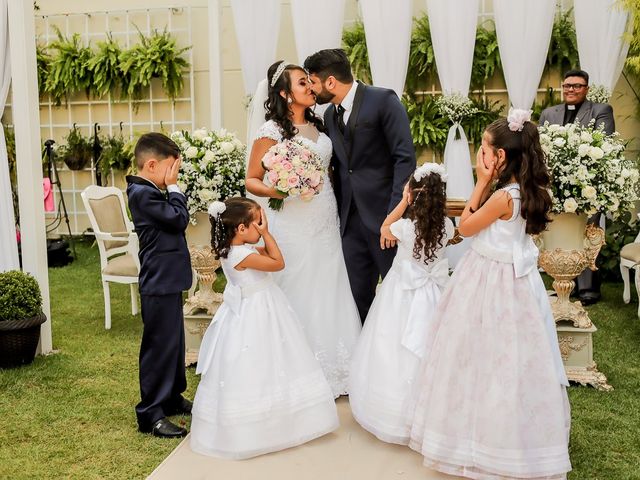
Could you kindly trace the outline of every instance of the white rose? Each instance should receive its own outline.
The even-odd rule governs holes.
[[[580,144],[578,148],[578,155],[581,157],[586,157],[589,153],[591,147],[589,146],[591,145],[584,144]]]
[[[213,142],[213,138],[209,136],[207,136],[203,138],[203,143],[207,144],[205,145],[209,145]]]
[[[578,207],[578,205],[574,198],[569,198],[564,201],[563,207],[565,212],[568,213],[575,213]]]
[[[203,141],[204,138],[207,137],[207,131],[204,129],[198,129],[193,132],[192,137],[197,140],[202,141]]]
[[[590,144],[593,142],[593,138],[591,134],[589,132],[585,131],[583,131],[580,136],[581,141],[585,143]]]
[[[186,158],[191,159],[196,158],[198,155],[198,148],[193,146],[191,146],[186,149],[185,154]]]
[[[179,181],[178,180],[177,185],[183,193],[184,192],[187,190],[187,185],[183,182]]]
[[[215,159],[215,153],[210,150],[206,150],[204,155],[203,158],[203,159],[206,165]]]
[[[235,145],[231,142],[221,142],[220,147],[220,149],[224,152],[222,153],[228,154],[232,153],[235,149]]]
[[[215,198],[215,194],[212,190],[208,189],[204,189],[200,190],[199,195],[202,201],[207,202],[213,201]]]
[[[596,198],[597,194],[597,193],[596,189],[592,186],[587,186],[582,189],[582,194],[584,198],[591,199]]]
[[[554,143],[555,146],[559,147],[563,147],[566,143],[567,142],[563,139],[565,138],[556,138],[553,143]]]
[[[627,178],[631,176],[631,171],[629,169],[625,168],[623,168],[621,172],[621,176],[624,178]]]
[[[588,156],[594,160],[598,160],[602,158],[603,158],[604,154],[603,150],[601,148],[597,147],[590,147],[589,150]]]

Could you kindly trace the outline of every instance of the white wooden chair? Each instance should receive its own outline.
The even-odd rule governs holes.
[[[630,292],[630,270],[633,268],[634,272],[636,291],[640,298],[640,232],[634,241],[634,242],[626,245],[621,249],[620,256],[620,269],[623,279],[624,284],[623,299],[625,303],[629,303],[631,295]],[[640,306],[639,304],[638,315],[640,318]],[[637,215],[640,219],[640,214]]]
[[[116,187],[101,187],[93,185],[86,188],[81,194],[82,199],[98,244],[100,254],[102,282],[103,286],[105,307],[105,329],[111,329],[111,314],[109,282],[121,283],[130,285],[132,315],[138,314],[137,286],[140,267],[138,255],[138,238],[134,230],[133,224],[128,218],[125,203],[122,192]]]

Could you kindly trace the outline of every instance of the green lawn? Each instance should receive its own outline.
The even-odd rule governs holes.
[[[79,260],[68,267],[50,270],[54,346],[58,353],[45,358],[39,357],[32,366],[0,372],[0,414],[3,436],[0,442],[0,479],[52,478],[119,479],[145,478],[169,453],[180,440],[162,440],[137,433],[133,407],[138,402],[137,358],[141,328],[140,318],[130,316],[128,286],[112,285],[112,330],[104,330],[102,290],[98,271],[99,259],[97,248],[81,242],[78,246]],[[624,305],[621,298],[622,284],[606,284],[603,289],[604,301],[589,310],[599,330],[594,337],[595,356],[600,370],[606,374],[615,391],[604,393],[591,388],[571,387],[570,392],[572,411],[571,456],[574,468],[570,479],[640,479],[640,320],[636,317],[637,303],[635,296],[631,305]],[[198,381],[193,370],[189,368],[187,397],[192,398]]]

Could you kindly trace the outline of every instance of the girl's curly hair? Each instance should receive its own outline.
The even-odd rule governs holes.
[[[288,98],[292,93],[290,72],[294,70],[306,71],[301,67],[293,64],[287,65],[285,69],[272,88],[271,83],[272,79],[281,61],[277,61],[269,67],[267,75],[268,87],[268,97],[264,105],[266,111],[265,120],[273,120],[282,130],[284,139],[291,139],[296,135],[297,131],[293,124],[291,113],[287,99],[281,96],[279,92],[284,91]],[[305,119],[316,127],[318,131],[325,132],[326,130],[320,118],[315,115],[311,108],[307,108],[304,113]]]
[[[225,211],[216,217],[209,215],[211,226],[211,245],[217,259],[223,258],[227,258],[231,245],[231,243],[236,234],[236,230],[241,224],[249,227],[254,219],[255,212],[260,211],[260,207],[254,200],[243,197],[231,197],[224,201],[226,207]]]
[[[424,176],[420,181],[416,181],[414,175],[410,176],[409,186],[412,202],[404,215],[413,221],[416,228],[416,238],[413,248],[413,257],[418,260],[424,257],[423,263],[427,264],[435,257],[438,250],[445,246],[446,234],[445,230],[446,208],[446,184],[437,173],[431,173]]]

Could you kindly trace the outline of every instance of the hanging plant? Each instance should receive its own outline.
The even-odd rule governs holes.
[[[60,31],[56,28],[58,39],[48,46],[53,52],[45,84],[45,92],[51,95],[56,105],[60,105],[63,98],[68,98],[72,95],[83,90],[88,91],[91,79],[87,65],[92,53],[89,47],[82,46],[80,35],[76,33],[70,38],[65,38]]]
[[[430,148],[437,152],[442,153],[446,144],[447,135],[450,127],[449,121],[439,113],[439,109],[434,98],[430,95],[426,95],[419,101],[413,97],[405,95],[403,99],[409,118],[410,129],[415,147],[419,150]]]
[[[126,172],[131,166],[133,158],[132,154],[126,148],[126,142],[123,136],[121,135],[107,137],[103,145],[103,149],[100,156],[100,165],[103,176],[107,177],[111,170],[123,171]]]
[[[558,69],[561,73],[571,68],[577,68],[579,64],[579,59],[575,27],[573,21],[573,8],[567,11],[558,15],[553,25],[551,39],[547,57],[546,66],[547,69]]]
[[[422,17],[415,19],[411,39],[407,75],[405,84],[407,91],[414,92],[423,88],[428,81],[437,77],[437,72],[433,47],[431,39],[430,27],[427,15],[423,15]]]
[[[476,39],[474,49],[474,53],[470,84],[472,89],[483,89],[488,80],[494,76],[494,74],[502,68],[497,37],[494,24],[491,20],[480,25],[476,31]]]
[[[356,78],[368,84],[372,84],[372,79],[367,49],[364,26],[361,21],[357,21],[351,28],[343,31],[342,39],[343,47],[349,59],[351,66]]]
[[[122,83],[122,74],[119,60],[122,50],[120,46],[112,37],[109,32],[106,41],[97,42],[97,49],[89,60],[87,66],[92,78],[90,87],[91,93],[98,97],[102,97],[106,95],[110,92],[114,92]]]
[[[123,93],[136,100],[142,99],[143,90],[151,85],[152,78],[160,78],[164,92],[171,99],[176,99],[183,87],[183,74],[185,69],[189,67],[189,63],[182,55],[191,47],[178,48],[175,39],[166,30],[161,33],[156,30],[150,37],[146,37],[139,31],[140,43],[128,50],[121,53],[119,58],[121,71],[124,75]]]
[[[36,46],[37,74],[38,82],[38,89],[40,93],[43,93],[45,90],[46,83],[49,72],[49,67],[51,60],[51,58],[45,46],[38,44]]]
[[[62,146],[58,149],[58,153],[62,158],[69,169],[74,170],[81,170],[90,164],[93,152],[93,139],[90,137],[85,137],[75,126],[70,132],[66,138],[66,144]]]

